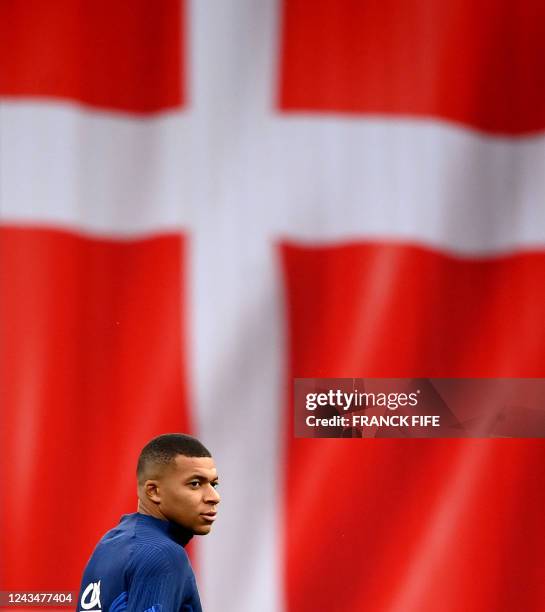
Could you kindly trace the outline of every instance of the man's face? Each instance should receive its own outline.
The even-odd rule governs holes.
[[[209,533],[214,521],[220,497],[216,489],[218,482],[218,476],[213,459],[208,457],[189,457],[178,455],[172,465],[167,466],[158,480],[157,492],[159,500],[159,509],[166,518],[198,535],[203,535]]]

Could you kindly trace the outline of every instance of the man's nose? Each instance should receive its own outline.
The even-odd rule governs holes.
[[[210,485],[207,488],[207,489],[204,501],[207,503],[211,503],[215,504],[219,503],[221,498],[217,489]]]

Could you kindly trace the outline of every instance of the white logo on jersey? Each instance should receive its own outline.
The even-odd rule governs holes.
[[[100,579],[98,582],[94,583],[91,582],[85,589],[82,595],[80,605],[83,610],[89,610],[98,605],[98,610],[95,612],[100,612],[101,605],[100,600]],[[86,598],[89,596],[89,599]]]

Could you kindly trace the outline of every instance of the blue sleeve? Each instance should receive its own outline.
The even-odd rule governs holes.
[[[127,612],[176,612],[184,610],[199,612],[201,609],[199,599],[192,596],[193,587],[196,590],[193,572],[187,559],[176,557],[166,554],[164,550],[152,549],[147,549],[142,551],[134,558],[127,598]]]
[[[180,577],[171,573],[159,576],[135,577],[128,592],[127,608],[127,612],[177,612],[182,609],[183,598],[182,598],[183,590],[180,585]]]

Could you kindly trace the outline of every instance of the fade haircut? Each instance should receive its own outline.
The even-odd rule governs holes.
[[[173,463],[175,459],[179,454],[187,457],[212,457],[207,448],[197,439],[186,434],[174,433],[160,435],[154,438],[144,446],[140,454],[137,465],[137,479],[139,484],[142,483],[149,468],[153,464],[163,466]]]

